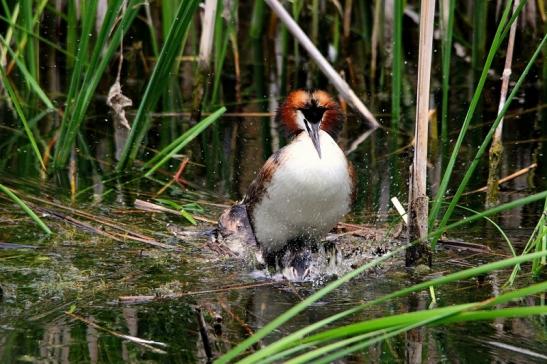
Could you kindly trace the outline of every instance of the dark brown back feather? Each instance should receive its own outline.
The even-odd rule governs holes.
[[[262,199],[266,193],[269,184],[273,176],[274,172],[278,167],[282,158],[282,149],[281,149],[270,156],[270,157],[265,163],[259,172],[257,176],[250,185],[246,194],[243,200],[243,204],[247,207],[247,211],[251,225],[254,231],[253,212],[255,207]]]

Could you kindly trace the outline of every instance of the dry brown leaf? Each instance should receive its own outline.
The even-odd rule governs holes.
[[[116,125],[121,125],[130,131],[131,128],[127,119],[124,108],[132,106],[132,100],[123,94],[121,89],[121,85],[118,79],[111,87],[108,94],[107,99],[107,105],[113,110],[114,120]]]

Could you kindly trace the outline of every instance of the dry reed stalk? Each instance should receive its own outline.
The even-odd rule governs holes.
[[[167,347],[167,344],[161,342],[149,340],[144,339],[133,336],[120,333],[101,326],[92,321],[85,318],[76,314],[67,311],[65,314],[70,317],[74,319],[82,322],[86,324],[86,325],[105,332],[113,336],[129,341],[142,347],[153,352],[160,354],[168,354],[164,351],[151,345],[155,345],[163,347]]]
[[[205,9],[202,24],[202,31],[200,40],[199,59],[200,68],[204,69],[208,69],[211,62],[211,55],[213,47],[213,43],[215,23],[217,8],[218,0],[205,0]]]
[[[134,203],[136,208],[140,210],[152,212],[156,212],[169,213],[179,216],[181,216],[180,212],[176,210],[172,209],[146,201],[138,199],[136,199]],[[195,220],[208,223],[215,224],[218,222],[198,215],[192,214],[192,216]]]
[[[347,83],[336,71],[320,52],[310,39],[302,30],[281,4],[276,0],[265,0],[266,2],[302,46],[309,54],[321,70],[330,81],[344,99],[348,101],[353,107],[359,111],[368,122],[369,126],[374,129],[380,125],[374,116],[357,96]]]
[[[343,14],[343,35],[345,44],[348,44],[349,42],[350,35],[351,31],[351,18],[352,14],[353,0],[346,0],[345,2]]]
[[[180,251],[178,247],[162,243],[147,237],[143,238],[130,232],[119,233],[114,231],[105,231],[102,226],[97,227],[59,212],[47,209],[43,207],[35,207],[38,211],[42,211],[55,218],[59,219],[76,227],[82,230],[88,231],[90,233],[95,234],[119,242],[126,242],[129,240],[143,243],[157,247],[171,250]]]
[[[198,63],[199,65],[195,79],[195,84],[192,100],[192,109],[191,120],[198,122],[201,118],[201,114],[202,104],[208,79],[210,75],[211,54],[213,49],[213,46],[215,23],[218,1],[216,0],[206,0],[202,23]]]
[[[537,3],[539,10],[539,14],[541,19],[543,23],[547,22],[547,14],[545,5],[544,0],[538,0]]]
[[[435,0],[424,0],[421,2],[420,21],[419,50],[417,94],[417,101],[414,156],[410,183],[409,204],[409,241],[419,240],[419,243],[407,249],[406,254],[406,266],[426,263],[431,264],[431,252],[427,242],[428,228],[428,199],[426,190],[427,168],[428,131],[429,117],[430,83],[432,55],[433,31],[435,9]]]
[[[241,93],[241,74],[240,59],[240,55],[237,37],[233,34],[231,34],[231,41],[233,57],[234,68],[235,84],[235,98],[238,105],[240,105],[243,103]],[[227,116],[226,112],[223,116]]]
[[[129,240],[140,242],[158,247],[174,250],[181,250],[177,247],[159,242],[153,238],[135,231],[135,228],[121,223],[80,210],[37,197],[28,195],[24,197],[36,204],[38,203],[51,206],[68,211],[77,216],[82,217],[93,222],[102,225],[98,227],[76,219],[72,217],[46,207],[37,205],[33,208],[40,210],[66,222],[86,230],[119,242],[125,242]],[[106,231],[104,228],[105,226],[117,231]],[[211,222],[209,219],[207,222]]]
[[[532,164],[513,173],[502,178],[498,180],[498,186],[509,181],[514,179],[529,172],[533,169],[537,167],[537,163],[532,163]],[[475,190],[464,193],[463,196],[476,193],[479,192],[484,192],[488,191],[488,190],[489,185],[482,187]]]
[[[76,146],[71,149],[68,174],[69,179],[71,196],[71,202],[74,203],[78,187],[78,166],[77,161]]]
[[[497,205],[499,201],[498,197],[499,181],[499,167],[503,153],[502,135],[503,129],[503,117],[497,127],[494,133],[491,146],[489,152],[489,173],[487,183],[487,191],[485,205],[489,207]],[[500,94],[500,99],[498,109],[498,114],[501,112],[506,101],[512,65],[515,37],[517,25],[517,20],[512,25],[510,29],[504,69],[502,75],[502,84]],[[519,7],[520,0],[516,0],[513,9],[513,13]]]
[[[348,155],[356,150],[360,144],[362,144],[370,135],[373,131],[373,129],[369,130],[368,130],[362,134],[352,142],[348,149],[345,152],[346,155]]]
[[[128,226],[117,221],[112,220],[104,217],[100,217],[92,213],[89,213],[72,207],[66,206],[41,198],[29,195],[24,197],[36,204],[38,203],[55,207],[64,210],[68,211],[76,215],[97,223],[104,225],[123,232],[129,234],[139,237],[143,239],[153,241],[154,239],[145,235],[139,233],[135,231],[134,227]]]
[[[374,12],[372,33],[371,40],[371,68],[370,73],[371,81],[371,85],[375,85],[376,72],[377,68],[378,48],[380,30],[381,6],[381,0],[376,0],[374,7]]]

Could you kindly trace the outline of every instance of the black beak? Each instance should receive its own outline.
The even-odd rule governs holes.
[[[321,158],[320,140],[319,137],[319,123],[310,123],[306,120],[304,120],[305,125],[308,133],[318,153],[320,160]]]

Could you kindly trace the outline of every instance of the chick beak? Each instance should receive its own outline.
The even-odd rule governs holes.
[[[317,151],[319,157],[321,160],[321,152],[319,134],[320,129],[319,126],[320,123],[309,123],[306,119],[305,121],[305,125],[308,133]]]

